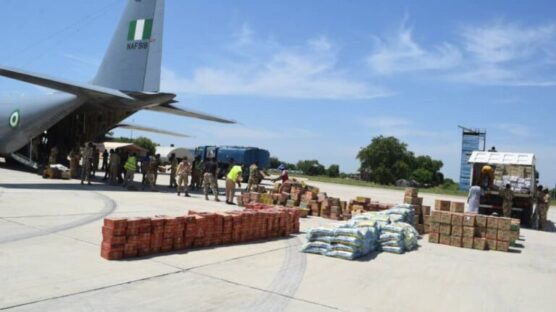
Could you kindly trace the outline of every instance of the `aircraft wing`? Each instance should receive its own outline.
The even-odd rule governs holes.
[[[187,110],[174,106],[170,103],[166,103],[158,106],[149,107],[145,109],[147,109],[155,111],[178,115],[188,117],[211,121],[230,124],[235,124],[236,121],[224,119],[216,116],[211,115],[204,113]],[[171,102],[176,103],[175,100]]]
[[[122,92],[117,90],[84,83],[78,83],[57,79],[51,78],[47,76],[35,74],[27,72],[6,67],[0,66],[0,76],[22,81],[48,88],[68,93],[79,95],[84,95],[95,98],[116,98],[134,101],[134,99]]]
[[[132,124],[121,123],[116,125],[111,129],[120,128],[143,131],[154,133],[162,134],[172,136],[180,137],[184,137],[185,138],[190,137],[189,135],[163,130],[150,127]]]

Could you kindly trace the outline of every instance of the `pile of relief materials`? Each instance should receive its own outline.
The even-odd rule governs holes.
[[[316,228],[309,230],[307,235],[309,242],[303,247],[303,252],[319,254],[332,257],[336,257],[351,260],[368,254],[375,250],[377,238],[377,230],[373,227],[368,227],[360,228],[343,225],[333,228]]]
[[[402,204],[388,210],[377,212],[369,212],[353,217],[347,224],[338,226],[334,228],[316,228],[309,230],[307,237],[309,242],[302,249],[303,252],[312,253],[352,260],[365,255],[376,250],[400,254],[415,249],[417,246],[418,232],[410,225],[414,223],[415,213],[411,205]]]

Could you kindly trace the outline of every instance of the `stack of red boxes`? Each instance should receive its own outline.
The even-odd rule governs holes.
[[[124,255],[124,248],[126,241],[126,236],[127,220],[122,218],[106,218],[104,221],[104,225],[102,228],[103,241],[101,247],[101,256],[106,259],[111,260],[122,259]]]
[[[280,237],[286,237],[294,233],[299,233],[299,221],[300,215],[297,209],[267,206],[241,211],[233,211],[222,213],[210,213],[190,211],[187,216],[170,217],[164,216],[156,216],[152,218],[105,218],[102,230],[103,238],[101,250],[101,256],[106,259],[111,260],[148,255],[175,250],[183,250],[195,247],[204,247],[243,242]]]

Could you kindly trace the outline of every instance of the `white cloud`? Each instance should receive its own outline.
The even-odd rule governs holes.
[[[463,40],[461,45],[467,56],[466,64],[466,70],[459,74],[454,74],[453,78],[457,81],[483,85],[495,85],[525,87],[551,87],[556,86],[556,77],[550,69],[554,69],[554,53],[556,53],[556,24],[548,24],[537,26],[524,26],[514,23],[506,23],[502,21],[497,21],[486,25],[464,27],[461,33]]]
[[[404,22],[396,35],[392,38],[381,39],[376,37],[374,51],[367,57],[367,62],[371,69],[377,73],[382,74],[390,74],[394,73],[421,70],[444,69],[453,67],[460,63],[461,59],[460,51],[455,47],[447,43],[443,43],[434,47],[428,51],[420,46],[413,38],[413,32],[412,28],[406,26]]]
[[[392,136],[400,138],[416,137],[429,138],[437,138],[444,137],[445,134],[434,131],[423,130],[423,129],[417,126],[409,119],[387,116],[379,116],[375,117],[362,119],[363,125],[371,129],[377,135]]]
[[[461,35],[464,39],[463,46],[477,61],[490,64],[508,62],[521,59],[526,60],[534,56],[541,54],[545,54],[545,48],[549,48],[553,50],[555,46],[553,42],[556,37],[556,25],[551,24],[529,27],[511,23],[506,23],[502,21],[497,21],[488,25],[464,27]]]
[[[213,125],[205,129],[209,137],[219,140],[230,140],[235,142],[242,141],[240,142],[246,141],[246,144],[252,144],[253,140],[259,141],[301,139],[315,139],[321,137],[316,133],[306,129],[292,127],[285,131],[273,130],[266,128],[259,128],[242,125],[227,126]]]
[[[254,32],[248,24],[244,23],[241,28],[239,32],[238,32],[234,35],[235,39],[234,46],[239,47],[245,46],[251,44],[253,41]]]
[[[230,46],[233,53],[243,58],[234,62],[229,61],[216,65],[208,65],[199,67],[188,77],[179,76],[174,72],[166,68],[162,69],[162,86],[164,90],[180,93],[211,95],[226,95],[276,97],[311,99],[368,99],[389,96],[393,93],[380,86],[376,86],[365,80],[354,78],[337,68],[337,51],[332,43],[323,35],[312,39],[300,46],[283,46],[271,40],[256,40],[250,28],[244,25],[239,34],[235,36],[235,40]]]
[[[510,136],[516,137],[515,136],[523,138],[530,137],[532,134],[530,127],[524,125],[518,124],[500,123],[502,124],[497,124],[493,125],[494,128],[500,130],[505,133],[506,133]]]
[[[413,71],[434,70],[440,73],[438,77],[453,81],[481,85],[494,85],[524,87],[551,87],[556,86],[556,77],[553,72],[556,64],[556,24],[552,23],[535,26],[528,26],[500,21],[496,21],[491,23],[482,25],[465,26],[460,30],[458,39],[451,43],[443,42],[428,48],[414,40],[412,28],[406,26],[404,22],[397,33],[389,38],[376,40],[374,49],[367,59],[367,63],[374,74],[392,74]]]

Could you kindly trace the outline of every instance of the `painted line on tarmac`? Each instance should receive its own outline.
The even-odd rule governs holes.
[[[95,197],[103,200],[104,206],[101,211],[96,214],[87,216],[74,221],[57,226],[45,229],[41,228],[33,227],[37,229],[37,231],[9,236],[8,237],[0,238],[0,244],[13,242],[27,239],[56,233],[74,228],[94,222],[99,220],[114,212],[117,207],[117,203],[109,197],[97,192],[91,192]],[[18,224],[21,224],[28,227],[32,227],[28,225],[13,221],[8,218],[0,218],[5,221]]]
[[[203,276],[231,284],[263,292],[274,297],[282,297],[288,301],[293,300],[315,305],[332,310],[340,310],[338,308],[307,300],[293,297],[293,295],[281,293],[231,281],[202,273],[193,271],[195,269],[230,262],[236,260],[274,252],[281,250],[286,249],[286,252],[297,253],[297,247],[302,243],[298,236],[297,238],[288,240],[287,246],[265,251],[206,264],[188,268],[180,268],[161,261],[150,259],[151,261],[177,269],[176,271],[155,275],[138,279],[104,286],[72,293],[35,300],[9,306],[0,307],[0,310],[5,310],[32,305],[47,301],[56,300],[103,290],[115,287],[134,284],[138,282],[148,281],[149,280],[168,276],[181,273],[189,273]],[[285,261],[289,258],[286,256]]]
[[[281,297],[287,300],[293,300],[310,304],[325,308],[332,310],[340,310],[339,308],[327,305],[321,303],[299,298],[270,290],[265,289],[240,283],[218,277],[203,273],[191,271],[188,271],[188,273],[194,274],[202,276],[216,280],[228,283],[234,285],[256,290],[263,292],[272,297]],[[264,311],[269,311],[268,309]]]
[[[285,256],[280,269],[268,288],[268,292],[261,296],[253,302],[247,310],[254,312],[268,312],[266,311],[277,312],[284,311],[287,307],[292,297],[293,298],[303,279],[307,264],[307,259],[306,254],[298,251],[294,246],[299,246],[301,242],[300,238],[296,236],[295,240],[289,240],[285,243],[289,244],[285,250]],[[275,294],[282,294],[280,297]]]
[[[39,218],[60,217],[70,217],[77,216],[92,215],[96,215],[100,213],[98,212],[93,212],[89,213],[83,213],[61,214],[55,214],[33,215],[26,215],[8,216],[2,217],[0,218],[7,219],[11,219],[32,218]],[[126,214],[135,213],[152,213],[152,210],[134,210],[130,211],[125,211]]]
[[[184,271],[173,271],[175,272],[170,272],[151,276],[139,279],[113,284],[100,287],[67,294],[45,298],[27,302],[14,305],[10,306],[0,307],[0,310],[7,310],[20,307],[31,305],[43,302],[54,300],[61,299],[91,292],[99,291],[110,288],[124,285],[131,284],[137,282],[146,281],[151,279],[163,277],[183,272]]]

